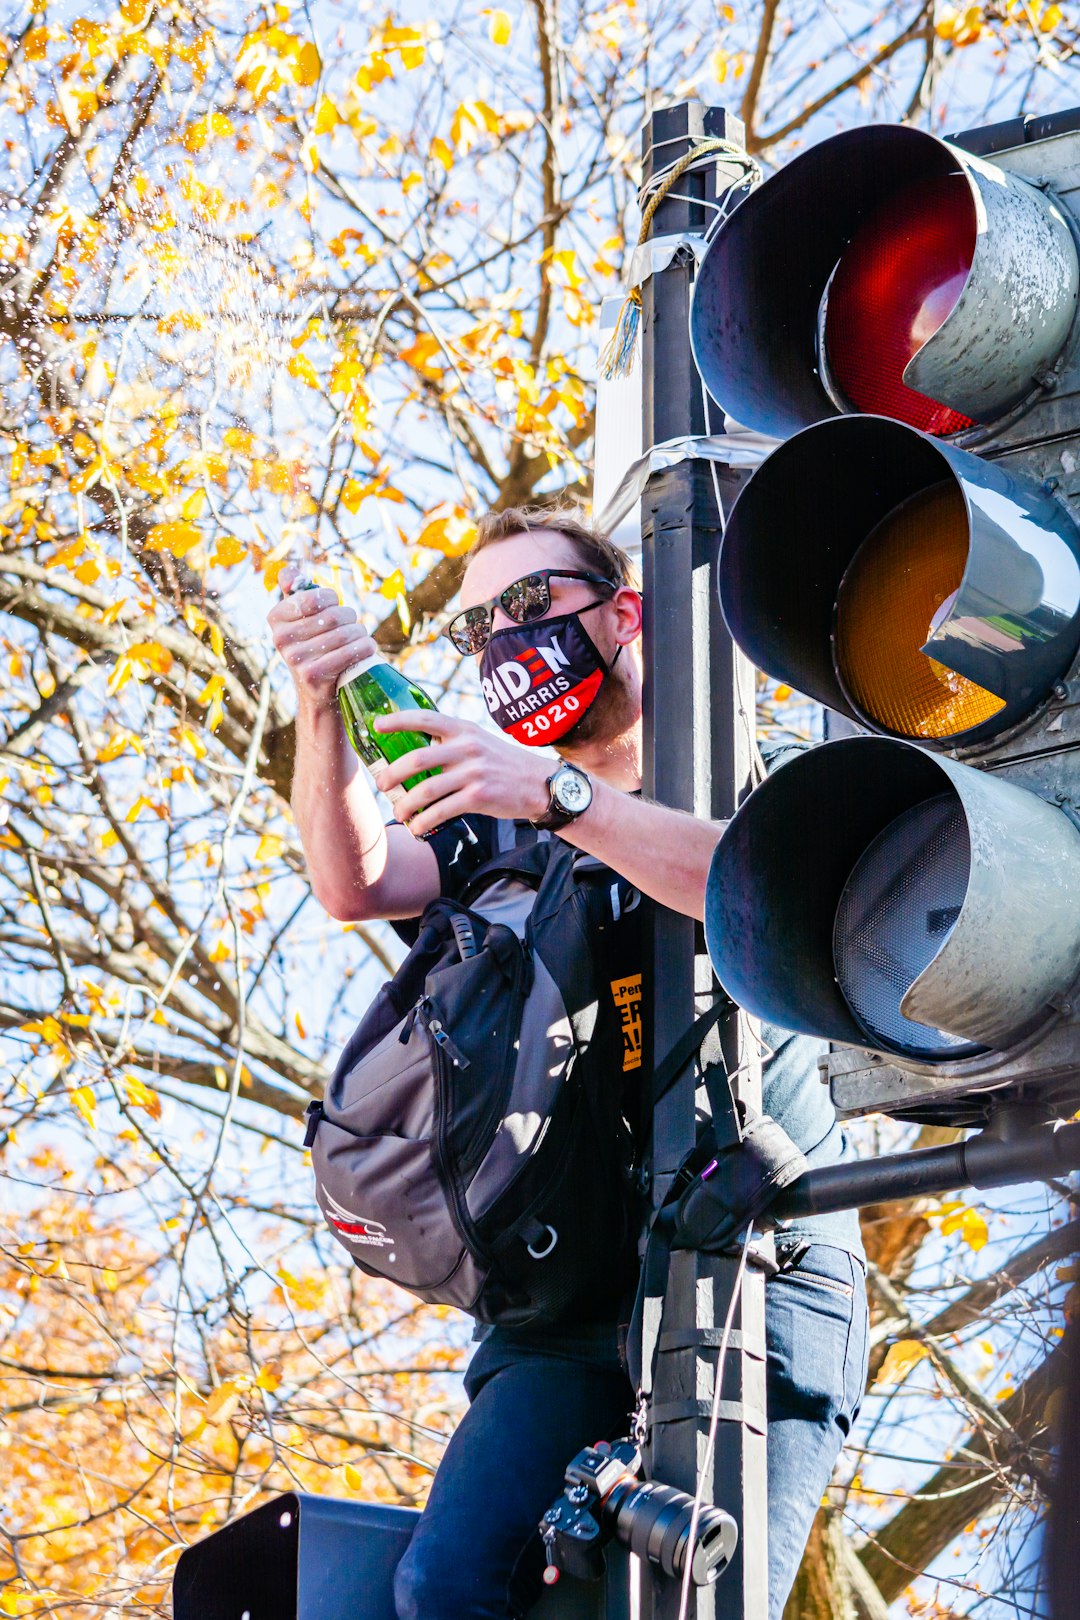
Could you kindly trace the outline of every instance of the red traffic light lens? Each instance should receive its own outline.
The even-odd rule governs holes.
[[[832,378],[850,404],[860,411],[888,416],[938,437],[971,425],[971,419],[905,386],[901,378],[910,359],[940,327],[953,308],[968,277],[975,250],[977,221],[967,180],[958,174],[919,181],[891,196],[859,228],[837,265],[827,292],[824,335],[826,355]]]

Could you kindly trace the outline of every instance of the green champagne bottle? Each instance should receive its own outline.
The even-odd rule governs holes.
[[[421,687],[408,679],[377,653],[348,668],[338,681],[337,693],[340,710],[349,740],[362,761],[370,768],[376,768],[431,742],[426,734],[410,731],[382,734],[373,729],[372,723],[376,717],[413,709],[435,710],[437,706]],[[388,795],[393,805],[410,789],[427,777],[439,774],[439,768],[416,773]]]

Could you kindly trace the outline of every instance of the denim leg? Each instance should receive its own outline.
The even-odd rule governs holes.
[[[479,1346],[465,1378],[471,1405],[449,1441],[423,1514],[394,1580],[397,1620],[503,1620],[526,1613],[539,1596],[544,1558],[536,1527],[544,1511],[561,1494],[566,1465],[583,1446],[627,1433],[633,1394],[625,1374],[609,1361],[567,1358],[511,1342],[496,1332]]]
[[[814,1243],[796,1271],[770,1279],[766,1288],[769,1556],[769,1620],[779,1620],[794,1581],[816,1511],[830,1479],[835,1460],[857,1414],[865,1387],[868,1347],[865,1283],[861,1265],[844,1249]]]

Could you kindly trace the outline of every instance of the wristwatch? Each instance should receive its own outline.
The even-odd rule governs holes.
[[[539,830],[558,830],[568,825],[586,811],[592,802],[593,790],[589,776],[579,768],[563,762],[547,780],[550,799],[548,808],[544,814],[530,823]]]

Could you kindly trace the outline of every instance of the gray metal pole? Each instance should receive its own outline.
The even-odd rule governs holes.
[[[645,615],[645,793],[666,804],[714,819],[730,817],[749,785],[754,707],[753,673],[733,647],[720,618],[713,578],[720,526],[710,468],[703,461],[689,460],[651,476],[642,502]],[[695,1593],[688,1610],[695,1620],[760,1620],[767,1613],[764,1286],[760,1273],[749,1271],[725,1366],[718,1440],[704,1499],[724,1506],[740,1523],[739,1552],[718,1584]],[[682,1252],[673,1258],[663,1318],[647,1449],[650,1476],[694,1493],[703,1462],[716,1359],[715,1341],[735,1282],[735,1262]],[[691,355],[688,324],[694,256],[685,249],[643,286],[644,446],[718,430],[719,412],[711,424]],[[659,1062],[711,997],[713,984],[700,930],[693,922],[657,907],[647,938],[645,976],[647,1027],[653,1061]],[[643,133],[645,184],[705,136],[742,139],[742,125],[721,109],[686,101],[655,113]],[[675,1170],[695,1140],[695,1084],[690,1072],[658,1106],[654,1123],[653,1200],[660,1202]],[[722,168],[688,171],[654,213],[651,237],[703,233],[713,214],[706,204],[724,183]],[[645,1572],[641,1614],[653,1620],[675,1620],[680,1608],[679,1586],[651,1569]],[[737,1082],[745,1099],[760,1108],[760,1070],[749,1060]],[[733,1017],[721,1034],[730,1067],[739,1065],[739,1028]],[[722,500],[729,505],[739,485],[736,477],[721,465],[717,470]]]

